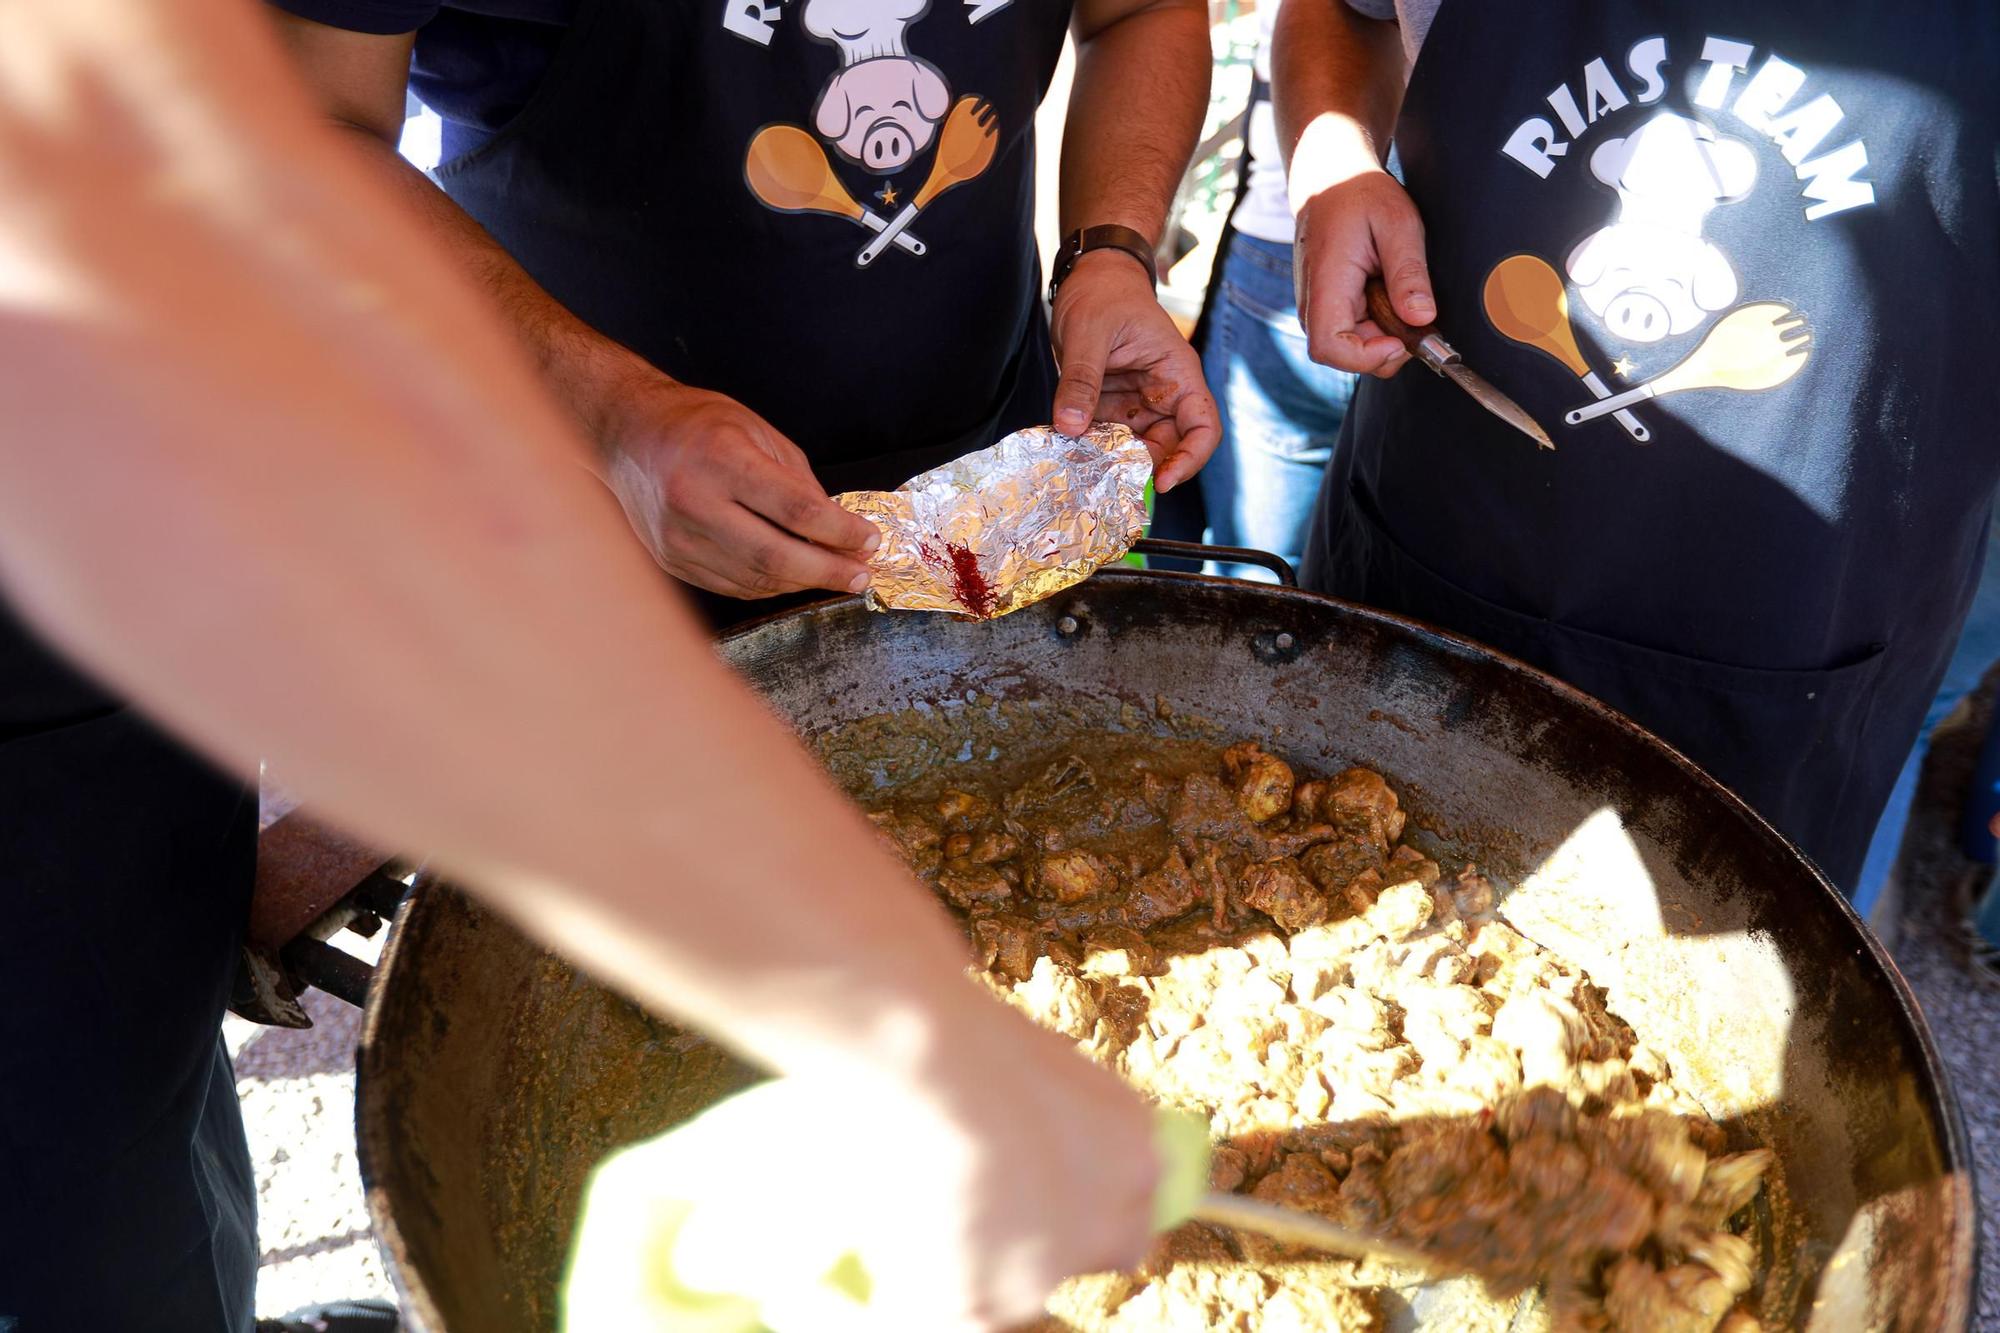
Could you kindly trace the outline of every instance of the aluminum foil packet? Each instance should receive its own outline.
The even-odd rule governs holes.
[[[870,608],[944,612],[979,621],[1005,615],[1069,587],[1126,554],[1146,527],[1145,489],[1153,467],[1146,445],[1125,426],[1100,422],[1078,438],[1045,427],[1031,427],[917,477],[892,492],[850,492],[833,497],[840,505],[874,522],[883,532],[883,543],[869,562],[874,579],[866,597]]]

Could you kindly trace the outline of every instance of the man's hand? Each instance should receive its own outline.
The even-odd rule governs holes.
[[[1372,168],[1314,194],[1299,211],[1294,263],[1300,319],[1307,333],[1309,353],[1314,360],[1339,369],[1387,378],[1399,372],[1410,356],[1401,341],[1385,334],[1367,314],[1364,286],[1370,277],[1380,275],[1399,316],[1413,327],[1435,321],[1436,309],[1425,258],[1423,225],[1413,202],[1400,184],[1384,170]]]
[[[1144,268],[1129,255],[1107,249],[1082,255],[1058,290],[1052,314],[1052,337],[1061,375],[1054,402],[1053,424],[1065,433],[1078,434],[1099,418],[1126,424],[1145,440],[1154,457],[1156,490],[1166,492],[1198,471],[1216,447],[1219,436],[1217,407],[1205,384],[1199,358],[1159,303]]]
[[[759,598],[813,588],[859,593],[869,584],[866,557],[880,544],[880,533],[872,523],[833,504],[816,480],[801,450],[753,412],[723,395],[684,386],[648,370],[644,378],[621,394],[600,427],[607,479],[643,542],[661,566],[681,580],[730,597]]]
[[[1126,1083],[1079,1056],[1070,1043],[997,1006],[960,1027],[960,1042],[920,1086],[885,1100],[877,1118],[899,1168],[860,1185],[879,1192],[883,1206],[868,1211],[875,1235],[867,1249],[895,1267],[877,1275],[884,1327],[979,1333],[1019,1326],[1036,1318],[1056,1283],[1077,1273],[1130,1270],[1141,1262],[1150,1241],[1153,1205],[1161,1168],[1154,1148],[1152,1112]]]

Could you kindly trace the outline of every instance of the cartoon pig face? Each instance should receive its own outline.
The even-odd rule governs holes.
[[[923,60],[905,56],[868,59],[845,67],[828,82],[814,108],[814,128],[846,158],[877,174],[894,174],[929,147],[949,106],[949,88],[938,70]]]
[[[1583,240],[1570,254],[1566,266],[1581,300],[1615,336],[1635,343],[1652,343],[1696,329],[1708,315],[1729,305],[1738,297],[1738,280],[1724,253],[1700,235],[1706,216],[1715,206],[1745,198],[1754,183],[1756,169],[1753,151],[1739,140],[1718,138],[1707,126],[1665,111],[1626,138],[1607,141],[1591,157],[1592,172],[1619,194],[1619,219]]]
[[[1709,314],[1727,307],[1738,295],[1738,281],[1724,254],[1714,244],[1680,229],[1642,223],[1615,223],[1590,236],[1571,253],[1567,267],[1583,304],[1602,319],[1612,335],[1634,343],[1652,343],[1696,329]]]

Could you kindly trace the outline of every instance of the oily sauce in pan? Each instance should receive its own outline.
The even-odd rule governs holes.
[[[1395,790],[1369,769],[1307,774],[1254,744],[1105,734],[1078,745],[990,765],[956,764],[877,796],[871,817],[908,864],[964,922],[981,975],[1003,997],[1157,1099],[1208,1115],[1218,1145],[1212,1184],[1389,1236],[1479,1280],[1496,1308],[1534,1289],[1555,1329],[1749,1333],[1763,1259],[1744,1233],[1771,1153],[1727,1137],[1676,1084],[1669,1062],[1612,1012],[1588,976],[1511,928],[1491,882],[1473,865],[1443,866],[1413,843]],[[1190,1223],[1165,1236],[1141,1271],[1074,1280],[1056,1294],[1041,1330],[1262,1330],[1378,1328],[1390,1289],[1412,1285],[1414,1274],[1295,1252],[1275,1243]]]

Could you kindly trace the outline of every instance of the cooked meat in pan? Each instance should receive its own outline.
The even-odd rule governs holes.
[[[1480,1281],[1497,1302],[1536,1289],[1556,1329],[1750,1333],[1761,1261],[1747,1227],[1772,1154],[1726,1135],[1677,1085],[1667,1060],[1617,1017],[1589,976],[1512,928],[1496,886],[1473,865],[1443,866],[1411,842],[1401,801],[1385,777],[1363,768],[1310,776],[1250,740],[1223,748],[1107,736],[1087,754],[1045,755],[1026,768],[952,769],[949,788],[903,795],[872,813],[884,836],[965,922],[979,969],[1002,996],[1159,1100],[1207,1114],[1218,1143],[1213,1184],[1388,1236]],[[1380,1288],[1412,1277],[1190,1224],[1165,1237],[1141,1272],[1073,1281],[1052,1301],[1045,1331],[1232,1330],[1242,1333],[1379,1326]]]

